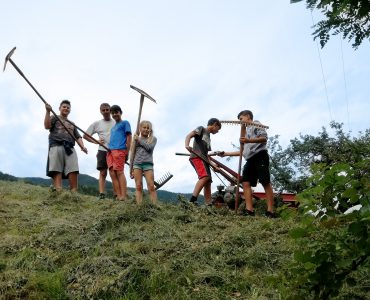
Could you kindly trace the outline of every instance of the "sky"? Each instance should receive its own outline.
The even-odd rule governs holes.
[[[69,99],[73,105],[69,118],[84,130],[93,122],[101,118],[98,105],[103,102],[121,105],[123,116],[135,131],[138,115],[140,95],[129,86],[134,85],[150,94],[158,103],[144,100],[141,120],[151,120],[158,142],[154,152],[154,169],[157,180],[168,172],[175,176],[162,188],[171,192],[191,193],[197,178],[186,156],[175,156],[176,151],[185,153],[184,140],[187,134],[213,117],[223,120],[235,120],[239,111],[247,109],[253,111],[255,119],[268,126],[268,136],[279,135],[281,146],[287,146],[290,140],[302,134],[316,134],[333,120],[344,124],[344,129],[355,134],[370,127],[369,114],[370,42],[365,40],[357,51],[338,36],[333,36],[323,50],[312,37],[312,25],[320,20],[320,14],[306,9],[304,3],[290,4],[289,0],[246,1],[242,0],[163,0],[155,1],[143,0],[133,1],[119,0],[7,1],[1,0],[0,33],[0,56],[4,59],[13,46],[17,47],[12,59],[44,98],[57,113],[61,99]],[[6,69],[0,76],[0,129],[2,133],[0,171],[19,177],[45,177],[48,143],[48,132],[43,126],[45,111],[43,103],[9,62]],[[225,124],[218,134],[211,136],[213,150],[235,150],[232,144],[238,144],[240,127]],[[89,154],[85,154],[77,148],[80,172],[98,178],[95,158],[97,146],[85,141]],[[219,160],[237,171],[238,158],[227,161],[223,158]],[[222,182],[213,174],[213,190]],[[128,187],[134,187],[134,181],[128,178]]]

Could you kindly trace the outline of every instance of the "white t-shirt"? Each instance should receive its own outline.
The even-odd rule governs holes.
[[[115,120],[111,119],[108,121],[107,121],[103,119],[96,121],[90,125],[86,131],[89,135],[93,135],[93,134],[97,133],[99,137],[99,140],[103,140],[104,141],[104,145],[108,148],[108,146],[110,138],[110,132],[112,127],[116,124]],[[106,149],[99,145],[98,151],[99,150],[106,151]]]
[[[246,160],[252,157],[262,150],[267,150],[267,144],[265,143],[245,143],[244,146],[243,155]],[[257,138],[262,137],[268,138],[267,134],[266,129],[253,126],[247,126],[246,133],[245,137],[249,139]],[[261,124],[259,121],[255,120],[254,123]]]

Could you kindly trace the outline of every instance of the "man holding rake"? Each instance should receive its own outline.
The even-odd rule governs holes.
[[[185,147],[190,153],[190,163],[194,168],[198,176],[198,180],[194,188],[190,202],[197,204],[197,198],[203,188],[204,191],[204,196],[206,205],[212,205],[211,190],[211,186],[212,180],[209,162],[208,159],[208,153],[211,149],[211,143],[210,134],[216,134],[221,129],[221,125],[220,121],[216,118],[212,118],[208,120],[207,127],[200,126],[193,130],[186,136],[185,141]],[[189,146],[190,142],[192,138],[194,139],[193,144],[193,148]]]
[[[79,171],[78,160],[74,147],[76,141],[81,148],[81,150],[87,154],[87,148],[84,146],[83,141],[76,127],[68,120],[68,116],[71,110],[71,105],[69,100],[63,100],[60,104],[59,108],[60,114],[58,117],[49,115],[52,109],[49,104],[45,103],[46,112],[44,120],[44,127],[50,131],[49,138],[49,148],[47,166],[47,176],[52,177],[54,188],[59,192],[62,188],[62,178],[68,178],[70,186],[70,190],[73,192],[77,191],[78,185],[78,175]]]

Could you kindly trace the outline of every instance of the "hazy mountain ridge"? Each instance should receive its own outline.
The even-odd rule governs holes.
[[[0,171],[0,180],[9,181],[20,181],[31,184],[41,186],[47,187],[52,185],[52,180],[47,178],[35,177],[18,177],[8,174],[4,173]],[[80,174],[78,179],[79,183],[79,192],[89,195],[98,195],[98,180],[91,176],[84,174]],[[163,201],[175,203],[179,194],[164,190],[161,189],[157,191],[158,198]],[[106,187],[108,195],[112,195],[113,188],[111,181],[107,180]],[[128,186],[128,190],[131,194],[135,192],[135,188],[129,187]],[[68,187],[68,180],[63,180],[63,186]],[[187,194],[180,194],[190,199],[191,193]]]

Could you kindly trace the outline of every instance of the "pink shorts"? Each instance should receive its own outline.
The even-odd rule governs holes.
[[[113,170],[118,171],[123,171],[126,159],[128,152],[127,150],[111,150],[111,151],[107,153],[107,161],[108,169],[113,168]]]

